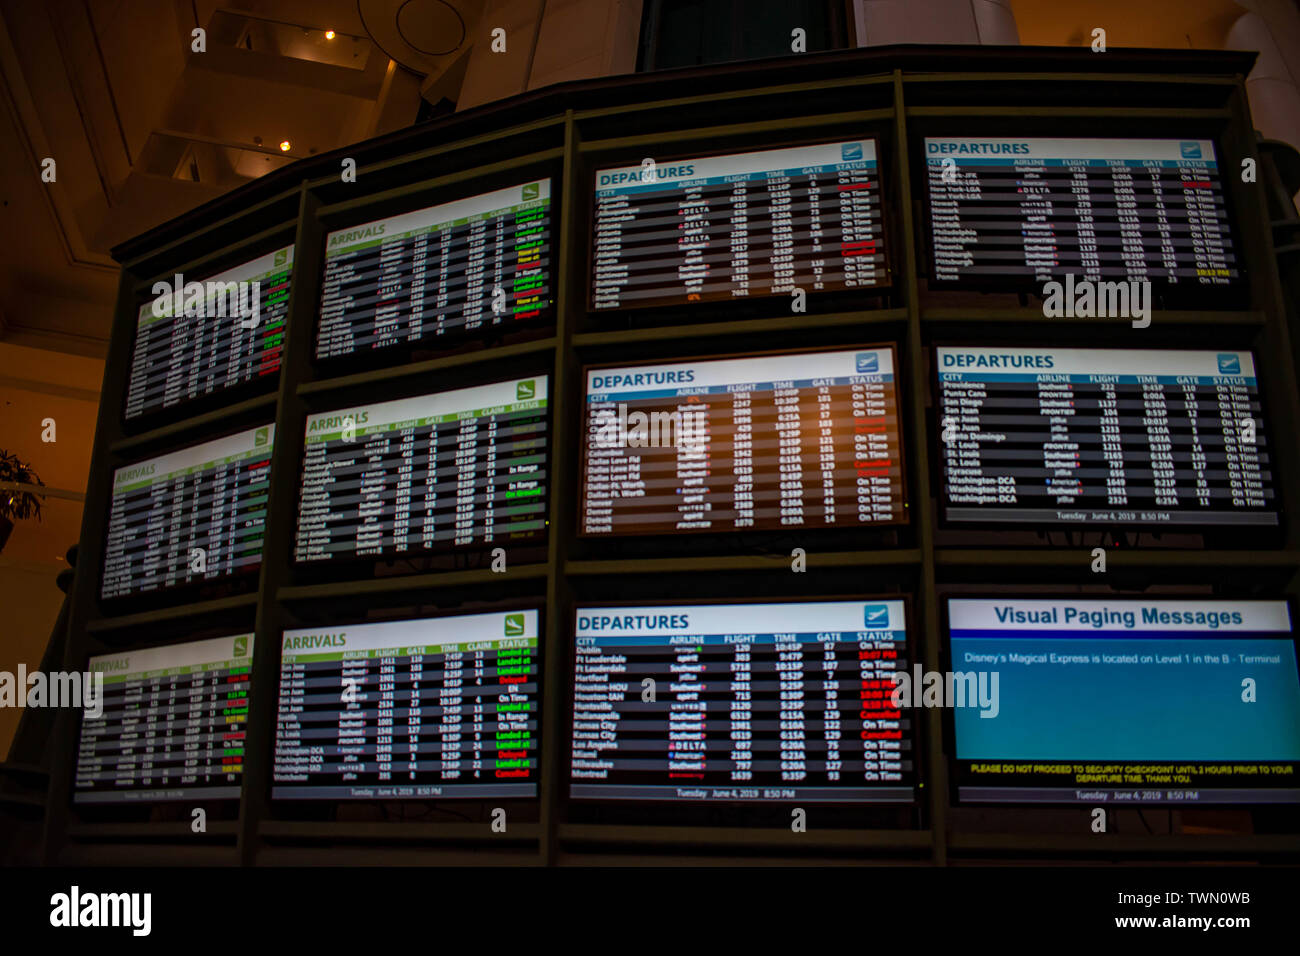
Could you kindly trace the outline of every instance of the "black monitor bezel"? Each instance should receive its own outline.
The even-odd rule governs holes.
[[[872,522],[864,525],[814,526],[768,528],[724,529],[705,528],[680,530],[667,528],[660,532],[594,534],[583,531],[583,519],[589,444],[585,438],[588,372],[601,369],[627,367],[627,361],[583,364],[580,368],[580,397],[583,419],[578,425],[580,444],[576,484],[575,531],[577,539],[585,542],[633,539],[669,543],[673,537],[684,535],[716,535],[732,539],[738,534],[774,535],[796,533],[834,533],[854,529],[864,531],[905,527],[912,525],[906,447],[904,440],[902,370],[899,359],[901,348],[897,341],[813,347],[804,349],[771,349],[761,351],[657,358],[640,366],[647,368],[678,363],[739,360],[772,356],[809,355],[824,352],[843,352],[859,350],[890,350],[894,370],[895,411],[898,421],[896,433],[899,462],[899,477],[902,493],[899,518],[886,522]]]
[[[1274,475],[1271,489],[1274,493],[1276,524],[1260,525],[1141,522],[1064,522],[1035,519],[1013,522],[990,519],[970,520],[955,520],[949,517],[943,482],[944,465],[942,441],[929,461],[937,528],[942,531],[1009,532],[1048,528],[1053,531],[1088,530],[1107,530],[1193,534],[1230,538],[1242,545],[1272,541],[1286,533],[1283,486],[1277,474],[1276,455],[1270,451],[1278,440],[1266,428]],[[940,425],[943,416],[942,395],[938,350],[942,348],[959,348],[985,349],[998,346],[995,340],[980,344],[944,338],[929,344],[933,368],[929,384],[932,397],[930,412],[932,426]],[[1069,344],[1057,346],[1030,345],[1021,347],[1067,350],[1156,351],[1215,351],[1211,349],[1162,345],[1136,348],[1130,346]],[[1260,363],[1253,348],[1232,348],[1231,351],[1249,353],[1255,368],[1257,396],[1263,425],[1271,425],[1272,419],[1268,413],[1265,391],[1262,384]],[[942,436],[942,429],[933,427],[933,434]]]
[[[1251,270],[1242,247],[1242,233],[1229,181],[1230,167],[1219,160],[1225,154],[1220,133],[1203,127],[1183,136],[1126,134],[1122,135],[1061,135],[1059,122],[1035,118],[1020,121],[1017,130],[1027,130],[1027,138],[1085,139],[1111,141],[1160,139],[1203,139],[1212,142],[1220,170],[1221,195],[1236,259],[1237,277],[1224,286],[1189,284],[1170,285],[1166,280],[1151,280],[1153,313],[1175,309],[1203,310],[1207,307],[1228,310],[1244,308],[1249,300],[1252,281]],[[909,139],[917,157],[912,173],[921,197],[919,241],[923,247],[924,279],[928,293],[1008,293],[1041,297],[1044,283],[1032,277],[1002,276],[967,277],[955,280],[937,280],[936,248],[925,142],[930,138],[954,138],[968,135],[977,138],[1007,138],[1009,131],[974,130],[967,121],[952,124],[952,130],[943,136],[932,129],[933,122],[909,132]],[[1062,272],[1052,280],[1063,281],[1066,273]]]
[[[268,768],[265,797],[269,805],[284,813],[276,816],[294,816],[293,811],[319,807],[337,807],[392,803],[413,804],[436,804],[446,801],[478,801],[519,805],[528,804],[540,805],[542,794],[542,775],[546,767],[543,751],[544,708],[546,675],[546,601],[540,598],[534,603],[522,602],[517,599],[467,610],[459,608],[443,610],[417,616],[376,619],[355,619],[356,615],[350,614],[319,627],[341,628],[359,627],[371,624],[415,622],[521,611],[534,611],[537,615],[537,690],[535,702],[535,719],[538,725],[534,761],[533,794],[498,797],[446,794],[435,796],[320,798],[314,797],[274,796],[274,749],[277,745],[278,727],[265,744],[272,753]],[[311,630],[316,626],[278,629],[276,637],[279,643],[274,677],[276,708],[283,703],[280,671],[282,664],[284,634],[285,630]]]
[[[240,570],[222,574],[218,576],[162,586],[145,591],[134,590],[109,596],[104,595],[104,583],[112,507],[113,491],[110,484],[107,514],[97,568],[95,599],[105,607],[120,609],[153,604],[155,599],[166,598],[162,603],[168,605],[182,603],[183,598],[197,596],[208,590],[230,584],[249,581],[250,577],[260,575],[263,555],[259,551],[259,561]],[[187,450],[266,427],[276,428],[275,420],[265,420],[259,417],[253,425],[204,436],[197,440],[154,449],[152,454],[143,458],[132,458],[114,468],[113,472],[154,458]],[[268,499],[263,524],[263,540],[272,520],[269,507],[270,472],[274,467],[274,451],[279,429],[268,447]]]
[[[550,510],[553,492],[555,377],[552,370],[540,370],[533,374],[513,375],[502,378],[494,374],[487,380],[426,392],[403,393],[376,401],[349,403],[339,407],[310,412],[304,418],[303,452],[296,465],[297,483],[300,490],[305,476],[306,436],[306,419],[316,414],[328,414],[354,407],[358,404],[373,405],[416,398],[422,398],[525,379],[546,377],[547,383],[546,404],[542,410],[546,416],[546,484],[543,498],[545,527],[519,537],[501,538],[491,542],[476,541],[460,545],[446,544],[434,548],[366,555],[351,553],[345,557],[322,560],[303,560],[296,557],[300,514],[296,509],[292,517],[294,555],[289,562],[292,572],[305,578],[318,579],[337,577],[343,573],[350,579],[356,576],[345,572],[379,564],[455,555],[489,554],[494,548],[531,547],[547,544],[550,533]],[[417,569],[399,577],[421,572]]]
[[[618,316],[680,310],[705,311],[674,319],[678,322],[702,322],[723,320],[728,316],[715,314],[719,306],[726,308],[728,303],[746,304],[757,307],[782,301],[787,293],[766,293],[741,297],[723,297],[695,302],[682,300],[649,302],[598,309],[594,305],[595,230],[599,172],[620,165],[635,165],[640,162],[630,150],[614,150],[587,164],[590,176],[586,208],[586,258],[582,281],[585,285],[583,304],[587,317],[599,327]],[[869,131],[857,137],[856,141],[870,141],[875,151],[885,275],[885,281],[873,286],[807,291],[808,303],[850,302],[854,297],[886,295],[898,285],[894,246],[903,241],[890,221],[890,206],[885,167],[887,157],[882,151],[883,131]],[[856,140],[806,134],[781,141],[778,145],[755,146],[726,148],[709,147],[657,157],[656,163],[671,163],[821,145],[838,145]]]
[[[818,604],[848,602],[902,601],[908,663],[921,662],[913,592],[902,591],[895,593],[879,593],[790,598],[776,596],[762,597],[692,599],[684,603],[666,597],[640,601],[571,601],[566,608],[570,615],[565,617],[561,688],[566,703],[562,726],[565,767],[561,781],[557,781],[563,801],[588,807],[602,805],[625,808],[640,806],[706,808],[777,807],[797,801],[784,798],[744,800],[642,799],[612,797],[573,797],[571,790],[573,779],[569,772],[573,753],[574,700],[577,684],[576,630],[578,614],[587,609],[633,607],[684,607],[723,605]],[[865,801],[841,800],[818,800],[815,807],[837,810],[854,809],[861,811],[904,808],[924,810],[926,734],[917,717],[912,716],[912,767],[910,783],[913,794],[911,800]]]
[[[1058,589],[1030,592],[1017,589],[1003,593],[954,593],[941,588],[937,598],[939,614],[939,664],[947,674],[953,672],[951,633],[950,602],[954,600],[1002,600],[1101,601],[1136,604],[1146,601],[1212,601],[1217,595],[1198,593],[1189,594],[1157,593],[1148,598],[1119,594],[1097,594],[1080,591],[1063,591]],[[1017,801],[983,801],[961,798],[954,708],[944,707],[941,717],[941,730],[948,784],[948,802],[950,807],[1013,810],[1066,808],[1079,810],[1089,806],[1088,802],[1031,800]],[[1271,807],[1300,806],[1300,799],[1294,803],[1265,803],[1249,804],[1216,802],[1164,803],[1135,802],[1125,805],[1112,805],[1116,809],[1149,809],[1178,806],[1188,810],[1203,807],[1261,810]],[[1292,625],[1291,637],[1297,661],[1297,680],[1300,684],[1300,632],[1296,617],[1297,601],[1292,595],[1268,598],[1224,596],[1224,603],[1282,603],[1287,607]],[[1026,792],[1038,789],[1025,787]]]
[[[402,198],[392,199],[383,194],[368,198],[366,205],[334,212],[327,207],[320,215],[319,275],[315,298],[311,305],[312,316],[308,362],[320,374],[334,376],[353,371],[396,368],[418,361],[413,352],[445,354],[479,346],[488,349],[500,344],[502,339],[515,333],[535,333],[554,326],[557,318],[557,292],[559,229],[559,213],[563,208],[563,174],[555,162],[542,160],[448,185],[438,185],[436,180],[419,181],[402,190]],[[512,324],[490,322],[470,331],[459,326],[441,335],[426,333],[416,340],[402,340],[380,348],[368,347],[334,355],[320,356],[322,301],[328,257],[329,235],[399,216],[421,212],[454,202],[479,197],[498,190],[519,187],[544,180],[549,182],[548,223],[545,241],[550,261],[545,272],[549,299],[538,315]]]

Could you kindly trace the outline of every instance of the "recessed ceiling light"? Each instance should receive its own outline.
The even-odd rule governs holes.
[[[326,39],[332,40],[336,37],[335,31],[331,30],[326,30],[325,35]]]
[[[286,140],[280,143],[280,149],[284,152],[288,152],[291,147],[290,141]]]

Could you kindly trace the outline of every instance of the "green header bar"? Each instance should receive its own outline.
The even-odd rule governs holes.
[[[544,209],[550,205],[549,197],[545,199],[532,200],[473,215],[431,224],[405,232],[386,235],[353,245],[341,244],[326,252],[326,259],[345,254],[358,252],[396,240],[400,240],[453,228],[510,214],[515,214],[534,209]]]
[[[477,418],[544,409],[547,405],[546,398],[529,401],[468,410],[436,416],[372,425],[359,426],[354,434],[357,441],[367,436],[413,428],[427,427],[431,425],[452,423]],[[306,444],[343,440],[343,430],[331,432],[319,432],[306,437]]]
[[[161,475],[153,474],[133,483],[114,486],[113,494],[126,493],[156,484],[173,480],[178,477],[193,475],[209,469],[223,467],[254,457],[268,457],[272,451],[272,445],[268,443],[262,447],[191,466]]]
[[[104,673],[104,683],[107,685],[139,680],[190,675],[210,671],[233,670],[243,668],[251,668],[252,662],[251,656],[247,656],[228,660],[152,670],[123,673],[111,673],[96,671],[96,673]]]
[[[507,638],[495,640],[416,646],[402,646],[387,648],[337,651],[317,654],[282,654],[282,663],[309,663],[351,660],[438,655],[488,650],[495,651],[536,648],[539,640],[535,637],[527,638]]]

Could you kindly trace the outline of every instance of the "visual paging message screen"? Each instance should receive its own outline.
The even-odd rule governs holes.
[[[130,803],[193,799],[238,799],[242,780],[254,635],[252,633],[90,657],[87,671],[104,676],[100,715],[83,714],[73,795],[75,803]]]
[[[524,540],[544,535],[547,518],[547,427],[548,377],[543,375],[313,415],[307,417],[303,472],[294,557],[301,563],[397,555]]]
[[[597,536],[762,529],[853,527],[906,521],[894,354],[892,347],[864,347],[856,349],[693,360],[650,365],[587,369],[580,523],[582,534]]]
[[[272,799],[400,799],[532,797],[537,795],[539,722],[539,611],[532,609],[286,631],[283,637]]]
[[[596,171],[591,300],[592,310],[681,305],[693,302],[789,294],[797,288],[812,292],[867,288],[889,284],[875,140],[869,139],[753,152],[693,157]]]
[[[291,244],[194,284],[186,282],[167,295],[154,297],[139,308],[124,416],[127,421],[256,380],[273,380],[280,368],[294,251]]]
[[[1289,607],[1285,601],[1005,599],[949,599],[948,610],[953,672],[998,674],[997,714],[989,719],[970,707],[954,706],[957,795],[967,802],[1086,803],[1090,805],[1162,804],[1247,804],[1300,801],[1300,675]]]
[[[275,426],[264,425],[115,470],[100,595],[105,599],[134,595],[250,571],[260,566]]]
[[[1225,192],[1213,140],[1156,139],[926,137],[925,142],[934,282],[938,284],[990,280],[1025,284],[1059,280],[1066,274],[1094,281],[1150,281],[1166,287],[1227,287],[1239,282],[1240,267],[1225,202]]]
[[[574,689],[570,773],[570,797],[611,800],[911,802],[915,792],[914,730],[911,718],[892,706],[893,672],[909,666],[904,604],[900,599],[827,602],[580,607],[576,611]]]
[[[1253,358],[1250,352],[1220,351],[939,347],[935,349],[942,431],[944,516],[952,522],[1105,523],[1124,525],[1276,526],[1279,519],[1272,455],[1262,415]]]
[[[328,233],[315,357],[323,359],[519,323],[541,317],[551,311],[551,179],[529,182]]]

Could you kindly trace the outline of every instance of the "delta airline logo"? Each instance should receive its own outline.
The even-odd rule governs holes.
[[[872,630],[881,629],[887,629],[889,625],[889,617],[888,606],[884,604],[865,604],[864,609],[864,629]]]
[[[1217,358],[1219,374],[1224,375],[1241,375],[1241,364],[1239,356],[1231,354],[1218,354]]]
[[[859,374],[871,374],[879,372],[879,353],[869,352],[867,353],[858,353],[856,356],[856,369]]]
[[[841,145],[841,153],[843,161],[859,161],[863,159],[863,149],[861,143],[845,143]]]
[[[1180,145],[1180,153],[1182,158],[1189,159],[1198,159],[1202,158],[1202,152],[1200,144],[1195,142],[1182,142]]]

